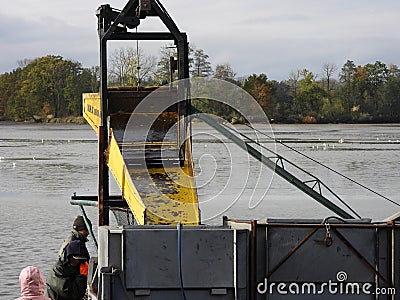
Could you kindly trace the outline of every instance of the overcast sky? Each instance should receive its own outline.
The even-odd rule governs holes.
[[[334,0],[330,1],[304,0],[240,0],[160,0],[164,5],[180,29],[188,34],[190,43],[204,50],[209,56],[213,66],[219,63],[230,63],[238,75],[243,76],[255,73],[266,73],[269,79],[282,80],[287,79],[291,71],[306,68],[319,75],[324,63],[333,63],[340,69],[348,59],[353,60],[357,66],[372,63],[378,60],[388,64],[400,65],[400,0]],[[112,7],[122,9],[127,0],[100,0],[0,0],[2,7],[0,14],[0,73],[9,72],[16,68],[19,60],[39,57],[51,54],[78,61],[87,67],[99,64],[96,10],[99,5],[109,3]],[[139,45],[152,55],[156,55],[162,43],[143,42]],[[158,22],[143,20],[138,30],[146,28],[163,29]],[[122,45],[110,43],[110,51]],[[126,46],[136,46],[136,44],[122,44]]]

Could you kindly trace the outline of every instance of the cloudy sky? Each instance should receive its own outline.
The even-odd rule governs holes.
[[[254,73],[266,73],[269,79],[282,80],[287,79],[291,71],[306,68],[317,74],[321,73],[323,63],[332,63],[341,68],[348,59],[353,60],[359,66],[379,60],[387,64],[400,65],[400,0],[336,0],[328,1],[306,0],[249,0],[245,1],[233,0],[161,0],[164,5],[181,30],[187,32],[191,44],[205,50],[214,66],[219,63],[230,63],[238,75],[242,76]],[[44,56],[48,54],[60,55],[67,59],[77,60],[87,67],[98,65],[98,46],[95,11],[99,5],[109,3],[112,7],[122,9],[127,0],[67,0],[0,0],[3,8],[0,12],[0,73],[9,72],[16,68],[19,60]],[[156,55],[162,43],[143,42],[139,45],[151,55]],[[138,30],[151,29],[163,29],[158,22],[144,20]],[[136,46],[136,44],[110,44],[110,52],[115,48],[126,46]]]

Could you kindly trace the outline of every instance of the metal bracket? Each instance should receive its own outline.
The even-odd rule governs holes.
[[[108,267],[103,267],[100,269],[100,273],[105,275],[114,276],[119,276],[121,272],[120,269],[115,266],[106,266]]]

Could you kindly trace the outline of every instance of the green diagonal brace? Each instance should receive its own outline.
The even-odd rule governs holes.
[[[231,140],[240,147],[247,152],[256,159],[261,162],[280,176],[293,185],[327,208],[342,218],[347,219],[354,219],[354,217],[313,189],[304,183],[285,169],[279,166],[252,146],[244,142],[244,141],[215,121],[208,115],[200,112],[194,108],[194,112],[198,113],[196,116],[221,133],[226,137]]]

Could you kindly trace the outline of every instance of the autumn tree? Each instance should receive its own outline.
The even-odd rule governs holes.
[[[67,70],[70,66],[65,62],[61,56],[46,56],[32,61],[24,69],[24,79],[18,94],[18,98],[25,102],[26,107],[28,107],[31,114],[40,116],[48,114],[52,114],[56,117],[63,115],[66,105],[64,100],[63,89],[66,84],[66,76],[69,72]]]
[[[254,74],[250,76],[246,80],[243,85],[243,89],[247,91],[257,102],[262,108],[270,119],[274,116],[274,106],[272,94],[272,89],[270,85],[266,74],[263,73],[258,75]]]
[[[229,81],[242,87],[250,93],[270,118],[282,122],[302,122],[307,121],[330,122],[400,122],[400,69],[395,65],[387,65],[379,61],[358,66],[351,60],[347,60],[339,72],[339,81],[333,86],[333,77],[337,69],[333,63],[323,64],[321,79],[306,69],[291,72],[288,79],[280,82],[269,80],[265,74],[237,77],[229,63],[216,65],[214,74],[208,56],[202,49],[189,48],[190,75],[194,76],[211,77]],[[100,75],[99,67],[83,68],[81,64],[55,55],[49,55],[44,57],[33,59],[25,59],[18,61],[18,68],[8,73],[0,74],[0,119],[27,120],[34,118],[44,118],[49,115],[57,117],[82,114],[82,106],[81,93],[86,92],[98,92]],[[172,45],[166,45],[161,48],[158,63],[154,57],[146,57],[141,50],[127,48],[119,49],[114,52],[110,61],[109,76],[110,84],[134,86],[138,84],[162,84],[170,81],[170,57],[177,58],[176,47]],[[201,111],[218,115],[232,122],[244,122],[240,112],[234,109],[235,104],[222,104],[204,97],[193,101]],[[229,98],[229,92],[220,85],[211,86]],[[176,71],[172,78],[176,79]]]
[[[370,63],[363,66],[357,66],[351,61],[347,61],[340,74],[340,94],[346,105],[348,111],[354,121],[370,121],[384,118],[383,112],[385,99],[384,96],[385,85],[388,79],[389,73],[389,69],[383,62],[377,61],[373,64]]]
[[[24,120],[51,115],[58,117],[81,114],[82,109],[81,102],[82,92],[98,91],[92,89],[91,85],[93,78],[91,71],[83,68],[80,63],[68,60],[64,60],[61,56],[52,56],[50,55],[30,61],[23,69],[19,68],[11,73],[14,81],[13,88],[15,90],[7,95],[5,113],[8,118],[16,120]],[[0,84],[0,89],[5,87]]]

